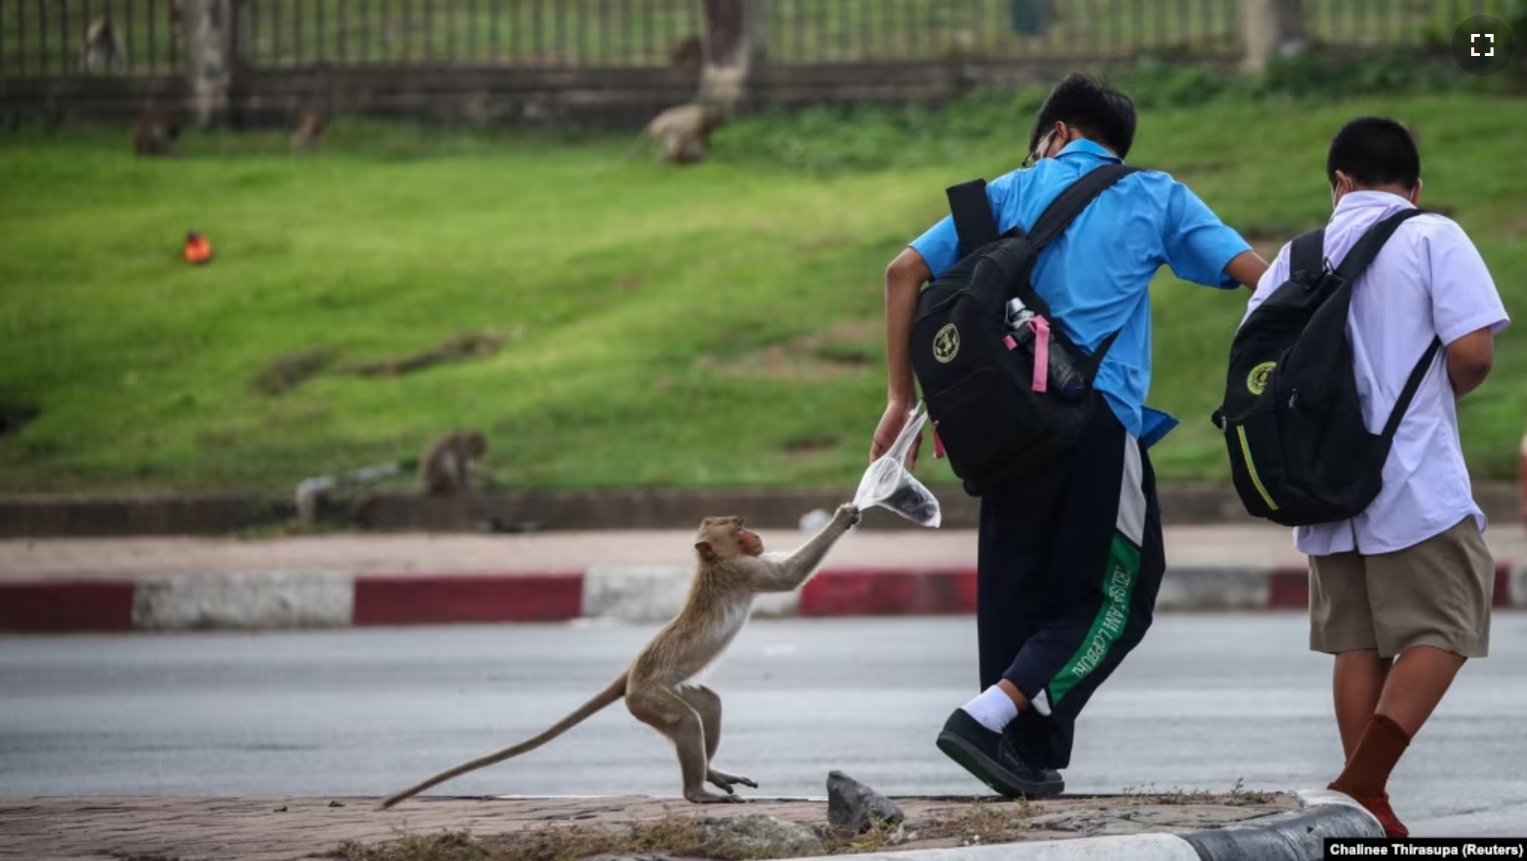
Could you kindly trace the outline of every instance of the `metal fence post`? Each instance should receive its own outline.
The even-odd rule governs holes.
[[[750,77],[764,59],[768,21],[768,0],[705,0],[706,53],[699,94],[699,100],[717,102],[730,108],[745,100],[748,93]]]

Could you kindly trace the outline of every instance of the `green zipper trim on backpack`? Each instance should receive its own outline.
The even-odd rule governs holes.
[[[1258,492],[1271,510],[1277,511],[1278,507],[1262,484],[1252,460],[1248,442],[1244,427],[1237,427],[1237,432],[1240,442],[1244,462],[1251,481]]]

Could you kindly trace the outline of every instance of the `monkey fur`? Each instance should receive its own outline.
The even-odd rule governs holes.
[[[760,536],[745,528],[741,517],[709,517],[701,523],[696,539],[697,568],[683,609],[642,648],[628,667],[597,695],[546,730],[528,740],[444,771],[382,801],[383,810],[447,780],[537,749],[622,698],[631,714],[672,741],[680,764],[684,799],[694,803],[737,802],[734,785],[758,787],[750,778],[718,770],[712,765],[721,736],[721,699],[713,689],[689,681],[720,656],[749,619],[755,594],[796,590],[812,576],[832,546],[860,520],[861,511],[849,503],[839,507],[831,521],[793,553],[765,553]],[[725,795],[708,791],[706,782],[722,789]]]
[[[291,139],[291,147],[294,152],[307,152],[318,148],[321,144],[326,126],[326,122],[323,116],[316,112],[308,112],[293,133]]]
[[[108,17],[102,16],[91,21],[86,30],[85,41],[81,51],[81,67],[86,72],[110,71],[119,65],[126,62],[126,48],[119,33]]]
[[[477,461],[484,455],[487,445],[484,435],[476,431],[457,430],[438,438],[427,450],[419,463],[419,478],[425,496],[453,496],[469,490],[468,478]]]
[[[133,141],[136,154],[140,156],[172,156],[176,155],[175,142],[181,132],[184,120],[179,110],[151,106],[145,109],[135,124],[133,131]]]
[[[698,70],[704,63],[704,44],[700,38],[692,35],[673,44],[670,50],[669,59],[671,67],[684,70]]]
[[[687,103],[666,109],[651,120],[638,138],[633,152],[645,142],[654,141],[659,143],[665,160],[672,164],[692,164],[703,160],[708,153],[709,139],[712,133],[724,124],[725,118],[722,112],[713,105],[698,103]]]

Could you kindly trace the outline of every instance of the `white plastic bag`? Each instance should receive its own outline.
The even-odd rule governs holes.
[[[919,525],[936,528],[941,524],[941,510],[936,497],[904,467],[911,448],[928,417],[920,402],[911,412],[901,432],[889,450],[866,470],[853,499],[853,504],[861,510],[874,506],[883,507]]]

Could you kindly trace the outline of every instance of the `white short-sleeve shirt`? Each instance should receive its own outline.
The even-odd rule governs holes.
[[[1356,381],[1366,426],[1373,433],[1381,432],[1414,366],[1436,336],[1446,345],[1484,327],[1498,334],[1510,321],[1485,263],[1463,230],[1452,219],[1429,213],[1403,222],[1353,288],[1347,331],[1355,361]],[[1347,521],[1295,528],[1297,549],[1308,555],[1326,555],[1354,550],[1369,555],[1398,551],[1433,537],[1472,515],[1483,532],[1487,521],[1475,501],[1461,447],[1455,402],[1443,351],[1439,351],[1398,429],[1383,471],[1383,489],[1363,513]],[[1337,265],[1368,228],[1397,211],[1413,207],[1404,197],[1381,191],[1357,191],[1342,196],[1325,231],[1324,252],[1331,265]],[[1289,278],[1289,245],[1283,246],[1249,302],[1247,315]]]

